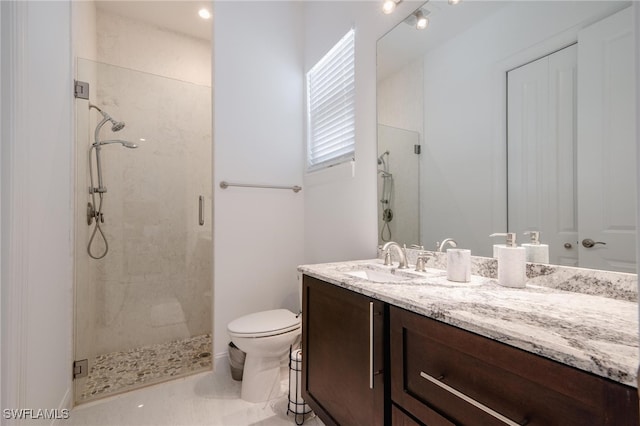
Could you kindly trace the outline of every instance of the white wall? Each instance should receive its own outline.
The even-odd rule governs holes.
[[[71,16],[70,2],[2,2],[2,197],[2,343],[2,408],[60,408],[69,404],[71,395],[72,329],[72,252],[73,248],[72,207],[73,170],[72,155],[72,99]]]
[[[303,99],[301,2],[218,2],[215,9],[214,44],[214,192],[214,354],[225,354],[229,340],[226,330],[227,323],[240,316],[257,311],[282,307],[297,310],[299,305],[296,265],[303,263],[303,199],[306,189],[296,195],[293,191],[231,187],[224,190],[219,187],[220,181],[262,184],[302,185],[302,105]]]
[[[99,35],[97,42],[97,52],[99,61],[144,72],[206,86],[211,86],[211,45],[209,41],[171,31],[137,20],[127,18],[103,9],[98,6],[96,18],[96,30]]]
[[[367,1],[363,2],[305,2],[305,46],[304,71],[308,70],[353,26],[356,30],[356,92],[355,96],[356,110],[356,137],[355,168],[351,164],[343,165],[306,175],[304,180],[305,196],[304,202],[305,222],[305,262],[311,263],[375,257],[377,244],[376,143],[376,41],[417,7],[417,2],[402,2],[393,15],[385,15],[380,11],[381,2]]]
[[[423,60],[421,58],[408,64],[398,71],[377,82],[377,115],[379,124],[410,130],[422,134],[424,118],[423,112],[424,90]]]
[[[96,5],[95,1],[74,1],[71,6],[72,8],[72,34],[73,52],[74,56],[95,61],[97,60],[97,43],[96,20]]]
[[[579,29],[621,8],[621,4],[602,2],[580,2],[578,8],[575,4],[556,2],[516,2],[504,8],[457,37],[426,54],[424,67],[425,85],[425,122],[422,171],[421,202],[423,243],[429,247],[431,242],[447,237],[455,238],[462,247],[468,248],[478,255],[491,256],[492,240],[487,236],[493,232],[506,232],[506,177],[505,106],[505,71],[547,54],[576,41]]]

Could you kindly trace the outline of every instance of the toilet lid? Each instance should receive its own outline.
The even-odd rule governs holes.
[[[228,324],[228,331],[235,334],[244,335],[252,335],[256,336],[261,335],[280,334],[300,327],[301,319],[287,309],[278,309],[274,310],[264,311],[251,314],[235,319]]]

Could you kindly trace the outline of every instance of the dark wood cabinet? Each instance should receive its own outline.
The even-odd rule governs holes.
[[[398,426],[483,426],[487,425],[572,426],[638,426],[640,422],[637,389],[601,377],[388,304],[363,295],[305,275],[303,279],[303,397],[326,425],[361,426],[393,425]]]
[[[396,307],[390,307],[391,379],[391,397],[393,401],[425,425],[453,424],[460,425],[528,425],[533,426],[638,425],[638,398],[636,389],[585,372]]]
[[[363,426],[388,424],[385,419],[385,383],[383,368],[385,361],[385,347],[389,347],[385,339],[385,304],[379,301],[308,276],[303,276],[303,398],[326,425]]]
[[[399,408],[393,403],[391,406],[392,417],[391,415],[392,421],[392,425],[397,426],[422,426],[422,424]]]

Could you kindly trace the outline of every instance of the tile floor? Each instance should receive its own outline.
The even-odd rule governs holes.
[[[69,419],[57,421],[56,426],[169,426],[197,426],[201,425],[240,426],[258,425],[267,426],[295,425],[294,416],[286,414],[288,400],[287,396],[288,380],[282,381],[282,396],[264,403],[249,403],[240,399],[241,383],[232,379],[228,368],[218,368],[216,373],[205,372],[136,390],[81,405],[72,410]],[[314,426],[324,426],[319,419],[310,414],[303,425]]]

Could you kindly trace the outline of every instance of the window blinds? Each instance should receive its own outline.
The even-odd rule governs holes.
[[[354,32],[352,28],[307,74],[307,107],[308,121],[307,170],[310,171],[344,162],[354,158],[355,144],[355,122],[354,103],[355,81],[355,63]]]

